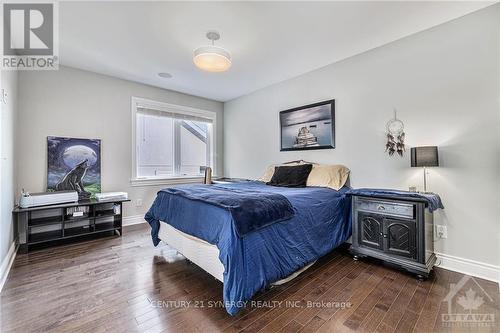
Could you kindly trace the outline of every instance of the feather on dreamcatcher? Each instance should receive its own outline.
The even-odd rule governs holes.
[[[388,121],[386,125],[387,131],[387,136],[386,151],[391,157],[396,153],[402,158],[405,151],[405,146],[404,142],[405,138],[404,128],[404,124],[401,120],[397,118],[396,110],[394,108],[394,118]]]

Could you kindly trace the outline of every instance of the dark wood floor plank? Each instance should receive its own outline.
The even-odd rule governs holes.
[[[445,285],[445,294],[451,291],[451,285],[456,284],[465,279],[467,284],[459,291],[457,296],[461,294],[465,297],[465,291],[471,289],[479,294],[478,296],[482,297],[484,302],[479,308],[483,314],[492,314],[496,321],[491,325],[484,325],[484,323],[475,324],[461,323],[459,322],[450,324],[443,321],[443,315],[448,314],[448,304],[443,297],[438,309],[434,326],[434,331],[439,332],[498,332],[500,325],[500,296],[498,284],[478,278],[465,275],[456,272],[444,270],[437,268],[437,272],[443,271],[447,277]],[[451,309],[452,313],[463,313],[464,311],[461,305],[457,304],[456,298],[451,305]],[[487,294],[482,294],[483,290]],[[491,302],[488,297],[492,298]],[[444,281],[446,279],[440,279]]]
[[[448,277],[447,271],[443,270],[438,270],[436,269],[433,274],[433,284],[431,288],[427,297],[421,313],[414,328],[414,332],[430,332],[434,330],[436,319],[441,302],[444,298],[449,289],[448,280],[447,275]]]
[[[299,332],[303,327],[302,325],[294,320],[293,320],[289,323],[278,332],[294,333]]]
[[[375,332],[380,333],[390,333],[395,331],[395,329],[394,328],[387,325],[382,322],[380,322],[375,331]]]
[[[309,270],[300,275],[295,279],[291,281],[284,286],[280,286],[278,290],[282,290],[278,293],[275,293],[276,297],[280,298],[270,298],[271,295],[265,295],[265,298],[261,298],[257,297],[257,300],[266,300],[283,301],[290,295],[294,294],[298,296],[307,291],[306,287],[311,285],[317,280],[318,276],[323,277],[328,275],[331,268],[328,264],[333,262],[338,256],[332,256],[328,262],[315,264],[310,268],[316,270],[309,272]],[[253,324],[257,319],[262,317],[272,310],[271,309],[265,308],[252,308],[249,313],[241,317],[239,320],[229,327],[224,330],[227,332],[238,332]]]
[[[379,326],[388,327],[395,329],[402,317],[417,287],[418,281],[413,278],[409,278],[406,282],[402,290],[398,295],[396,299],[390,307],[384,316]]]
[[[418,315],[414,312],[409,310],[410,309],[406,309],[396,328],[395,327],[395,332],[401,333],[405,333],[412,332],[416,323],[418,319]]]
[[[382,298],[376,303],[371,311],[364,319],[362,324],[360,328],[361,331],[370,332],[374,332],[393,303],[401,291],[404,285],[409,277],[402,274],[396,274],[396,272],[393,276],[393,280],[388,289],[384,294]]]
[[[372,266],[370,265],[367,270],[365,270],[351,286],[335,298],[339,301],[350,305],[351,306],[343,309],[333,308],[323,308],[318,314],[319,317],[325,320],[325,324],[320,327],[319,332],[345,331],[348,328],[344,325],[344,321],[351,315],[374,288],[378,285],[385,275],[387,271],[382,267]]]
[[[357,330],[361,325],[363,321],[375,306],[377,302],[381,300],[390,287],[394,282],[395,275],[391,272],[386,275],[383,278],[380,282],[361,303],[352,314],[348,317],[344,323],[345,326],[353,330]]]
[[[359,276],[369,267],[364,263],[352,261],[355,268],[343,276],[337,277],[337,282],[333,285],[321,295],[315,299],[310,300],[317,304],[334,305],[334,303],[340,303],[346,300],[348,296],[347,295],[360,283],[361,279]],[[316,317],[323,308],[323,306],[318,306],[317,305],[306,308],[299,312],[295,318],[296,321],[304,325],[309,322],[312,318]]]
[[[430,279],[426,281],[419,281],[417,285],[416,289],[408,305],[407,309],[419,315],[423,307],[430,289],[433,286],[435,279]]]
[[[258,293],[253,299],[259,301],[300,301],[301,307],[279,306],[264,308],[248,307],[235,316],[229,316],[223,307],[159,306],[162,301],[222,302],[222,284],[198,267],[183,260],[172,262],[166,261],[161,248],[152,247],[148,226],[138,226],[126,230],[123,237],[106,238],[45,249],[17,256],[0,297],[0,332],[7,332],[145,332],[149,333],[178,332],[260,331],[265,332],[372,332],[428,332],[433,331],[456,332],[497,332],[499,326],[476,329],[443,327],[440,319],[447,307],[443,299],[449,290],[449,283],[457,283],[464,275],[437,268],[433,279],[419,283],[414,277],[369,261],[355,262],[343,252],[335,251],[322,258],[308,270],[290,282]],[[485,307],[499,318],[500,300],[497,284],[477,278],[477,283],[495,300]],[[303,307],[309,301],[351,302],[352,307],[341,309],[318,307]]]
[[[300,332],[305,333],[312,333],[317,331],[325,322],[326,321],[317,316],[314,316],[311,320],[304,325]]]
[[[297,315],[306,310],[308,310],[307,305],[308,302],[316,301],[334,286],[341,281],[343,276],[359,270],[359,273],[366,266],[356,265],[348,258],[341,258],[347,260],[339,260],[334,263],[333,270],[329,270],[327,275],[319,279],[315,279],[309,286],[309,288],[302,288],[303,294],[308,291],[309,291],[303,298],[297,298],[301,295],[295,294],[292,295],[286,300],[294,302],[300,302],[301,307],[291,307],[287,308],[286,306],[276,309],[270,313],[267,323],[261,330],[263,332],[276,332],[281,327],[286,326],[290,321],[294,320],[302,324],[303,323],[297,320]],[[251,325],[253,326],[249,326],[249,331],[261,328]]]

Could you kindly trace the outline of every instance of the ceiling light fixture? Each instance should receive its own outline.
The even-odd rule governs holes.
[[[206,71],[213,72],[222,72],[228,70],[231,66],[231,56],[229,52],[223,48],[214,45],[214,41],[220,39],[220,34],[216,31],[208,31],[206,36],[212,43],[212,45],[199,47],[194,52],[193,61],[196,66],[201,69]]]

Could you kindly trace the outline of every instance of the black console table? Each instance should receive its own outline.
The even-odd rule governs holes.
[[[33,207],[27,208],[15,207],[13,211],[20,252],[27,253],[29,249],[36,245],[53,243],[56,244],[62,240],[71,239],[77,239],[83,236],[102,234],[115,234],[122,235],[122,221],[123,203],[131,200],[113,200],[107,201],[86,200],[77,202],[62,204]]]

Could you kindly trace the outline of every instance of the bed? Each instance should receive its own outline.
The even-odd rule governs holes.
[[[259,181],[226,184],[206,185],[187,185],[161,190],[145,217],[152,229],[151,233],[155,247],[162,240],[215,277],[223,282],[223,293],[224,305],[228,314],[235,315],[260,290],[278,281],[290,279],[312,264],[315,260],[331,251],[350,237],[351,233],[350,210],[350,197],[346,195],[348,187],[342,187],[338,191],[328,188],[318,187],[291,188],[270,186]],[[235,212],[214,204],[211,199],[219,193],[234,194],[248,193],[260,198],[268,196],[274,200],[283,196],[290,205],[294,214],[285,218],[277,217],[272,223],[256,224],[249,230],[242,230]],[[183,195],[182,192],[192,189],[216,194],[206,196],[202,199]],[[243,207],[242,211],[256,209]]]

